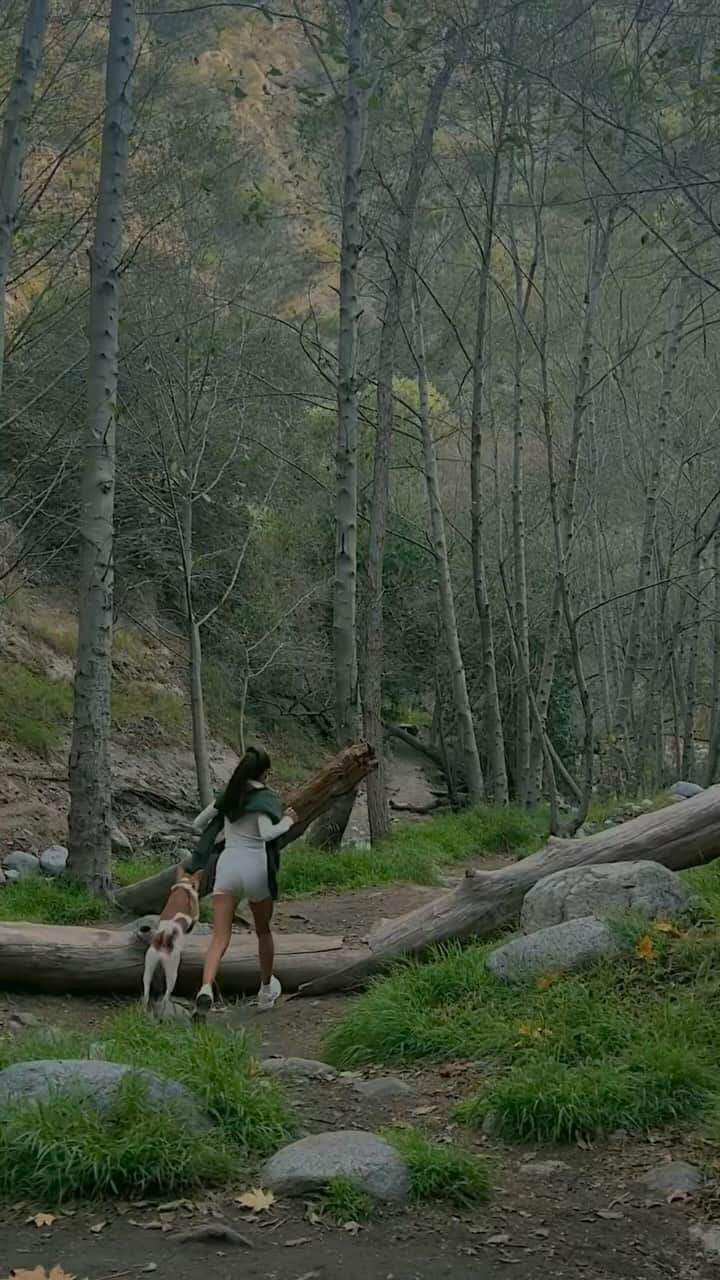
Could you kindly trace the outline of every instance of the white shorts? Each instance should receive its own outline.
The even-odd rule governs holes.
[[[217,863],[213,895],[225,894],[233,896],[237,900],[246,900],[252,903],[266,900],[271,896],[268,880],[266,847],[262,840],[253,841],[246,838],[242,840],[237,839],[228,842]]]

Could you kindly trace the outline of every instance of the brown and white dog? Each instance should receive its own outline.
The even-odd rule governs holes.
[[[162,1012],[169,1011],[171,997],[176,984],[185,936],[192,930],[199,917],[199,892],[202,872],[191,873],[180,867],[177,874],[177,879],[170,892],[145,958],[143,986],[143,1001],[145,1008],[149,1008],[151,1000],[158,1001]]]

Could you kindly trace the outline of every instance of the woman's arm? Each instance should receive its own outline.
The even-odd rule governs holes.
[[[271,819],[265,814],[258,814],[257,817],[259,836],[266,844],[276,839],[290,830],[296,820],[294,816],[287,814],[282,817],[278,823],[273,823]]]
[[[197,834],[202,833],[209,824],[218,814],[218,810],[214,803],[210,803],[193,821],[193,829]]]

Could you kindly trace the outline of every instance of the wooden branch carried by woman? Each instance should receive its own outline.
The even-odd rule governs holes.
[[[340,796],[355,790],[375,765],[375,758],[371,749],[364,741],[343,749],[312,780],[290,793],[286,798],[286,807],[294,808],[299,820],[278,842],[280,848],[300,837],[311,823]],[[176,866],[170,866],[154,876],[116,891],[115,901],[124,912],[137,916],[159,912],[164,905],[175,876]],[[215,862],[214,858],[207,868],[203,878],[202,894],[207,893],[214,876]]]

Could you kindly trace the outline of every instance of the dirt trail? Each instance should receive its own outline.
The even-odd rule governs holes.
[[[283,1201],[263,1221],[249,1221],[234,1199],[239,1187],[161,1214],[157,1203],[138,1207],[115,1203],[61,1217],[44,1231],[27,1222],[30,1212],[48,1208],[36,1204],[0,1214],[0,1278],[17,1269],[59,1265],[80,1280],[109,1280],[155,1273],[159,1280],[226,1280],[229,1275],[294,1280],[432,1280],[451,1276],[453,1280],[556,1277],[560,1280],[657,1280],[657,1276],[709,1280],[717,1268],[702,1258],[688,1236],[693,1221],[714,1219],[714,1189],[704,1201],[646,1206],[637,1190],[637,1178],[670,1156],[703,1162],[703,1150],[672,1136],[646,1142],[618,1139],[593,1150],[542,1151],[538,1158],[562,1160],[566,1167],[552,1176],[534,1174],[523,1167],[537,1152],[505,1147],[453,1125],[451,1107],[481,1084],[480,1067],[453,1063],[445,1069],[403,1072],[412,1092],[406,1099],[382,1104],[357,1095],[352,1079],[326,1083],[294,1081],[287,1089],[305,1131],[359,1127],[377,1130],[394,1123],[417,1123],[442,1141],[459,1142],[489,1156],[495,1168],[491,1202],[467,1212],[426,1205],[379,1217],[354,1235],[309,1221],[303,1204]],[[248,1001],[229,1005],[217,1019],[250,1030],[261,1055],[320,1056],[325,1032],[348,1006],[348,996],[314,1002],[286,1001],[270,1016],[259,1018]],[[434,890],[411,886],[293,901],[280,907],[279,927],[302,928],[359,936],[381,917],[409,909]],[[118,1003],[16,995],[0,1000],[0,1030],[17,1008],[35,1014],[44,1025],[99,1025]],[[253,1242],[250,1251],[219,1242],[178,1244],[176,1232],[209,1221],[230,1223]]]

